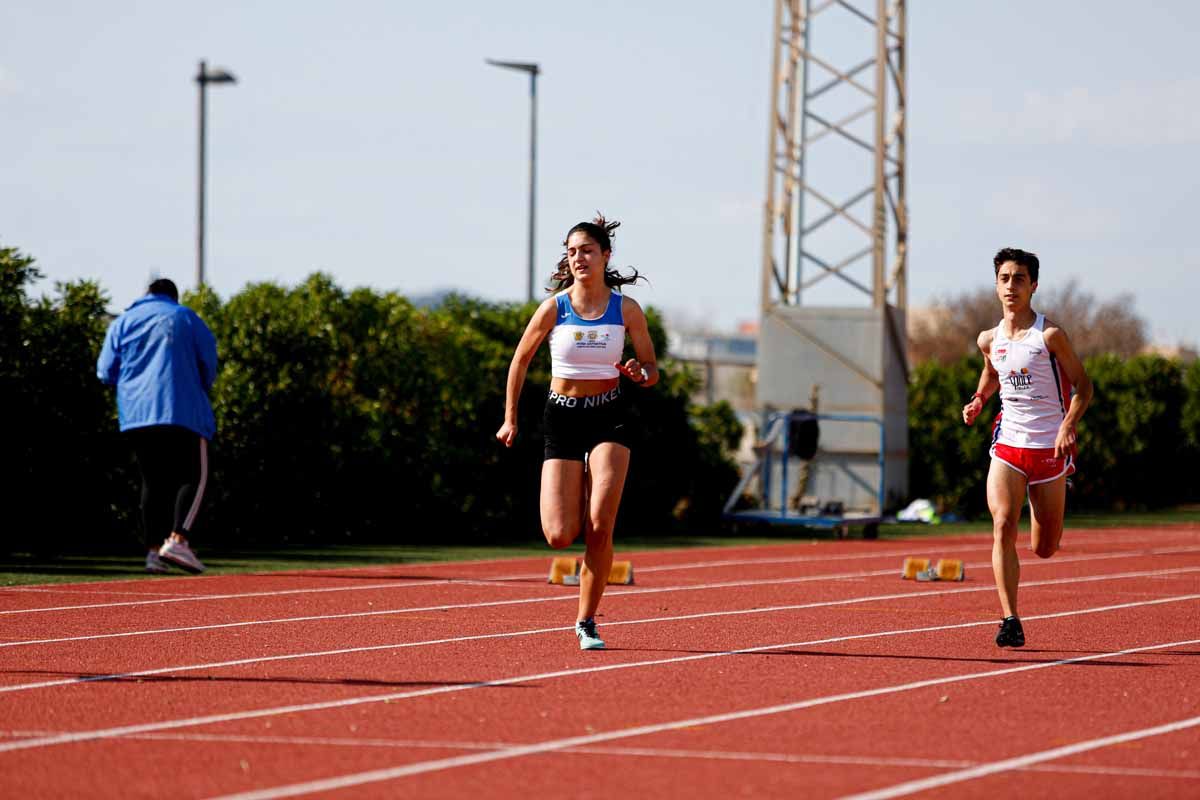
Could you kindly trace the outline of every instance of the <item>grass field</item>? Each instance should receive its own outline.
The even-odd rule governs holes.
[[[473,544],[437,543],[382,545],[299,546],[262,549],[202,548],[198,551],[208,567],[208,574],[232,574],[453,561],[546,556],[551,552],[535,535],[502,543]],[[105,550],[102,554],[77,553],[54,555],[23,553],[0,554],[0,586],[89,581],[118,580],[155,577],[144,572],[140,553],[114,554]],[[728,533],[647,536],[617,536],[617,548],[623,552],[677,548],[732,546],[827,540],[833,537],[829,531],[787,526],[763,527],[741,536]],[[1164,511],[1068,515],[1067,529],[1180,524],[1200,525],[1200,507],[1189,507]],[[921,536],[935,537],[990,530],[990,522],[980,521],[937,525],[887,523],[880,527],[880,540]],[[583,552],[581,542],[567,552]]]

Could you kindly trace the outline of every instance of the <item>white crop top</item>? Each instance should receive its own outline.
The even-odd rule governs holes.
[[[557,307],[555,324],[549,335],[553,377],[586,380],[618,378],[619,373],[613,363],[620,361],[624,350],[625,330],[623,322],[622,295],[615,291],[611,293],[607,309],[598,319],[586,319],[577,315],[570,302],[568,290],[564,290],[555,295]]]

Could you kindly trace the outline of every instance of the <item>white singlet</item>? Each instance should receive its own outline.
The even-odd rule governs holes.
[[[1003,322],[995,327],[989,358],[1000,379],[1001,417],[993,433],[993,442],[1016,447],[1035,449],[1053,448],[1058,431],[1065,416],[1071,391],[1069,382],[1053,354],[1049,352],[1044,339],[1045,316],[1039,312],[1033,325],[1019,341],[1013,341],[1003,333]]]

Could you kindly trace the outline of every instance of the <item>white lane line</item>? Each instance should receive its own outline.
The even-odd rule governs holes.
[[[964,769],[924,779],[911,781],[880,789],[847,796],[844,800],[885,800],[939,787],[979,778],[1089,751],[1200,726],[1200,715],[1161,725],[1094,739]]]
[[[67,589],[60,587],[50,588],[14,586],[15,587],[3,587],[0,592],[37,593],[51,594],[110,595],[116,595],[146,597],[163,597],[182,598],[190,596],[184,593],[176,592],[128,591],[89,590]]]
[[[572,677],[631,669],[694,662],[723,657],[866,639],[959,629],[996,624],[990,619],[985,621],[848,635],[814,640],[766,645],[731,650],[562,670],[481,681],[472,683],[291,705],[161,721],[70,733],[4,744],[0,744],[0,753],[31,748],[112,738],[136,734],[295,713],[333,709],[486,688],[516,685],[533,681]],[[1163,599],[1045,615],[1025,617],[1030,620],[1046,617],[1065,617],[1167,602]],[[1076,659],[1069,659],[1061,663],[1091,660],[1104,656],[1089,656]],[[1164,645],[1142,649],[1161,649]]]
[[[763,761],[783,763],[852,765],[892,767],[958,768],[973,766],[976,762],[956,760],[810,754],[761,753],[730,751],[714,751],[599,746],[574,748],[563,751],[602,755],[615,755],[636,757],[714,760]],[[1022,771],[1181,779],[1189,780],[1200,779],[1200,770],[1163,770],[1144,768],[1111,767],[1100,765],[1048,765],[1028,765],[1018,768]]]
[[[814,556],[790,558],[741,559],[709,562],[696,562],[684,564],[636,568],[638,573],[667,571],[678,569],[697,569],[733,566],[781,564],[805,561],[826,562],[824,561],[861,559],[862,555],[844,555],[831,557]],[[1050,559],[1036,559],[1021,563],[1023,567],[1028,566],[1153,555],[1182,554],[1200,552],[1200,546],[1179,545],[1175,546],[1103,553],[1094,553],[1074,555],[1060,555]],[[927,548],[939,554],[983,550],[990,555],[991,547],[990,541],[985,547],[980,545],[940,548],[935,547]],[[878,555],[892,558],[913,556],[914,547],[901,551]],[[968,565],[976,568],[992,566],[989,561]],[[900,570],[892,569],[893,573],[899,574]]]
[[[222,594],[194,595],[174,598],[50,607],[0,610],[0,614],[7,615],[133,606],[248,598],[253,597],[270,597],[302,594],[406,588],[417,586],[437,585],[452,583],[451,579],[435,579],[401,583],[395,581],[379,584],[251,592]]]
[[[549,740],[492,751],[450,757],[322,779],[221,796],[220,800],[266,800],[335,790],[434,772],[523,757],[634,737],[775,715],[831,704],[898,693],[936,686],[997,677],[1108,658],[1200,644],[1200,638],[1145,646],[1049,662],[928,679],[901,684],[843,693],[788,703],[613,730],[606,732]],[[1185,723],[1200,724],[1200,717]]]
[[[297,589],[219,594],[175,596],[161,599],[34,608],[0,610],[0,615],[35,613],[196,601],[226,600],[247,597],[268,597],[300,594],[372,590],[458,583],[470,583],[474,585],[497,585],[518,580],[534,580],[542,578],[544,573],[478,578],[436,578],[422,579],[406,584],[395,582],[352,586]],[[795,557],[795,562],[838,560],[863,560],[911,554],[912,547],[903,551],[801,556]],[[732,564],[732,561],[719,562],[695,562],[677,566],[643,567],[641,572],[671,569],[693,569]],[[990,545],[956,545],[955,550],[990,549]],[[1105,543],[1146,540],[1144,534],[1141,538],[1123,537],[1108,539]],[[320,570],[299,577],[321,578]],[[421,563],[419,567],[442,566],[436,563]],[[950,552],[952,548],[932,548],[940,552]],[[488,564],[502,561],[463,562]],[[1200,549],[1184,547],[1182,553]],[[914,547],[927,545],[923,542],[913,542]],[[1056,562],[1062,564],[1066,557],[1059,557]],[[760,563],[775,563],[771,558]],[[448,567],[458,562],[443,562]],[[258,577],[269,576],[273,573],[262,573]],[[886,570],[878,574],[885,574],[896,570]],[[1174,552],[1168,548],[1163,552]]]
[[[567,748],[561,752],[596,755],[716,761],[740,761],[773,763],[958,769],[975,766],[979,763],[971,760],[839,755],[812,753],[781,753],[608,746]],[[127,736],[120,739],[152,741],[173,741],[193,743],[233,744],[402,749],[477,750],[498,750],[520,745],[516,742],[481,742],[372,738],[246,735],[240,734],[208,734],[196,733],[153,733]],[[1018,771],[1200,780],[1200,770],[1174,770],[1096,765],[1034,764],[1016,768]],[[0,737],[15,738],[56,735],[63,731],[0,731]]]
[[[96,682],[112,681],[189,671],[205,670],[264,663],[351,654],[492,639],[510,638],[571,630],[569,625],[517,631],[464,636],[296,653],[166,667],[128,672],[70,678],[0,686],[0,693],[7,693]],[[858,604],[886,600],[909,599],[926,596],[911,592],[747,609],[725,610],[605,623],[609,625],[647,624],[726,616],[748,615]],[[1070,584],[1110,579],[1153,577],[1182,572],[1200,572],[1200,567],[1132,573],[1028,582],[1026,587]],[[1113,610],[1200,598],[1200,594],[1174,597],[1099,607],[1095,610]],[[948,590],[944,594],[984,592],[992,588],[986,586]],[[1055,617],[1055,613],[1025,618],[1026,620]],[[942,630],[958,626],[945,626],[928,630]],[[965,625],[995,624],[991,623],[969,623]]]
[[[315,615],[187,626],[5,642],[0,642],[0,648],[49,644],[66,642],[165,634],[275,624],[318,621],[433,611],[457,610],[519,604],[549,602],[578,599],[574,593],[540,597],[411,608],[397,608],[335,614]],[[761,583],[783,584],[827,580],[837,580],[894,575],[898,573],[893,567],[884,570],[811,575],[794,578],[749,580],[740,583],[702,584],[687,586],[642,588],[631,590],[613,590],[606,593],[607,597],[665,591],[703,590]],[[1035,566],[1169,554],[1200,552],[1200,546],[1180,551],[1176,549],[1160,549],[1062,557],[1052,560],[1036,560],[1022,566]],[[966,564],[971,569],[990,567],[990,563]],[[1022,586],[1037,586],[1038,582],[1027,582]]]

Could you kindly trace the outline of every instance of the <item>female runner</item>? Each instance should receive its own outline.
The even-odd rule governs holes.
[[[552,381],[543,416],[544,454],[539,509],[545,538],[552,548],[566,548],[583,532],[586,544],[575,632],[582,650],[603,649],[604,643],[597,632],[594,618],[607,583],[613,558],[613,529],[636,435],[629,394],[622,389],[621,376],[642,387],[650,387],[660,379],[645,316],[638,303],[615,289],[640,279],[637,269],[628,277],[609,267],[612,251],[611,236],[620,223],[599,216],[592,222],[581,222],[570,229],[564,242],[566,250],[552,277],[558,290],[535,311],[516,349],[507,377],[505,419],[495,437],[510,448],[517,434],[518,403],[528,368],[541,342],[549,335],[552,363]],[[637,357],[621,362],[627,332]]]

